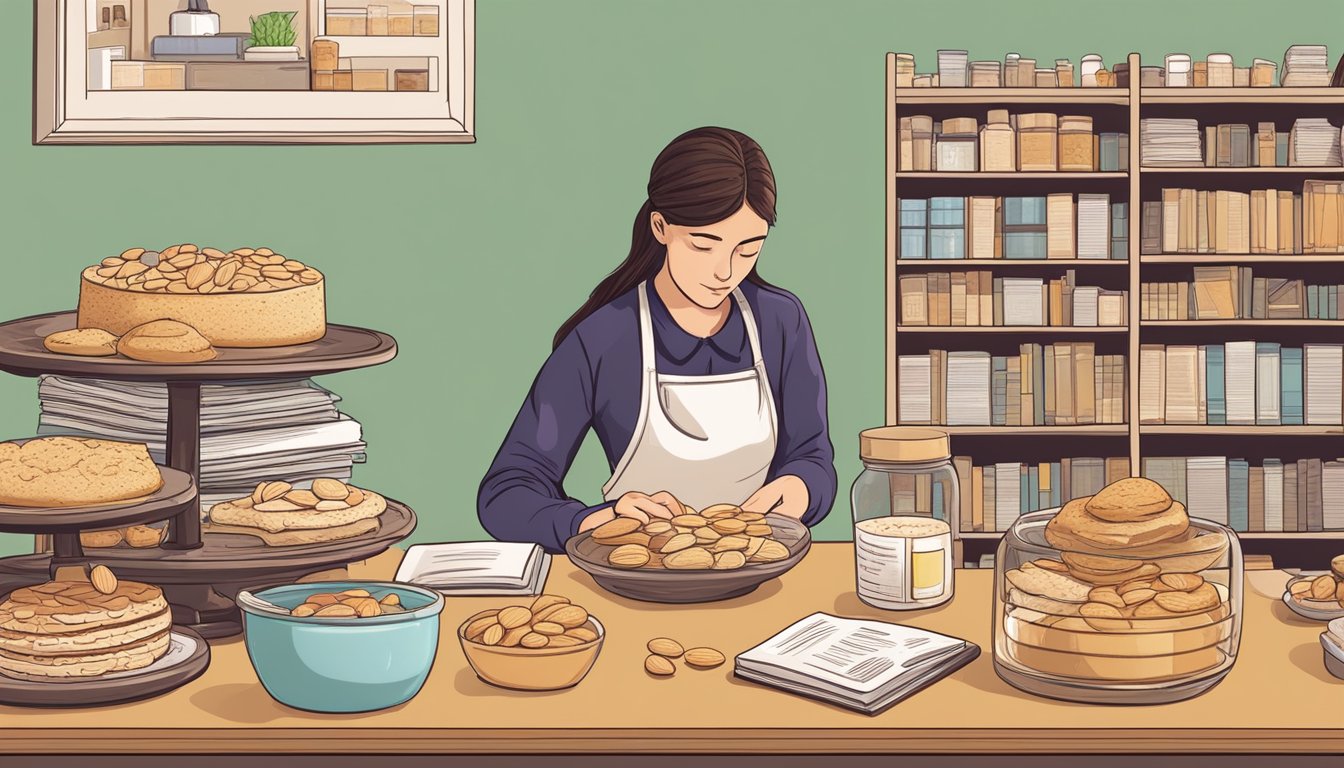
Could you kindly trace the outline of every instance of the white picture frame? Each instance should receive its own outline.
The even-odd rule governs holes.
[[[345,144],[474,143],[474,0],[391,0],[409,5],[438,9],[437,35],[390,37],[326,35],[328,0],[272,0],[263,6],[293,6],[303,26],[296,43],[311,68],[310,44],[316,36],[340,42],[342,70],[350,60],[385,65],[412,58],[428,64],[428,91],[395,91],[394,69],[387,69],[388,92],[293,90],[189,90],[176,85],[172,90],[103,90],[111,80],[95,59],[111,67],[109,60],[150,61],[151,26],[161,26],[166,35],[168,11],[182,5],[172,0],[111,0],[128,8],[132,19],[146,19],[139,29],[132,22],[109,42],[101,42],[109,33],[98,29],[98,0],[34,0],[33,144]],[[386,7],[378,0],[335,0],[331,5]],[[90,49],[126,47],[110,56],[94,57]],[[96,65],[97,86],[90,90],[90,75]]]

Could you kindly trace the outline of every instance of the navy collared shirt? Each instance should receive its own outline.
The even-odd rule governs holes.
[[[545,362],[478,491],[478,514],[484,528],[499,541],[534,541],[557,553],[587,515],[603,507],[600,488],[591,489],[592,503],[568,495],[562,483],[589,429],[595,432],[613,469],[627,450],[638,416],[643,383],[637,293],[635,288],[595,311],[561,342]],[[778,415],[777,450],[766,482],[783,475],[798,475],[808,487],[810,504],[801,521],[813,526],[830,511],[837,489],[833,447],[829,439],[825,376],[807,316],[799,300],[787,291],[744,282],[740,288],[755,316],[764,361]],[[751,369],[753,361],[742,312],[730,297],[730,315],[722,328],[710,338],[698,338],[678,326],[650,283],[648,292],[659,373],[703,376]]]

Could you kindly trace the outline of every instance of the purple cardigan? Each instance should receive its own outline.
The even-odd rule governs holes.
[[[480,487],[477,512],[484,528],[499,541],[534,541],[557,553],[588,514],[609,504],[591,505],[567,495],[562,483],[589,428],[595,430],[611,468],[616,466],[628,447],[638,416],[642,388],[637,289],[624,293],[583,320],[546,360]],[[778,415],[777,449],[767,480],[790,474],[800,477],[808,487],[810,500],[803,522],[812,526],[827,516],[838,490],[833,447],[828,436],[827,399],[824,373],[806,313],[797,298],[784,290],[743,282],[741,290],[756,316],[763,356]],[[648,291],[660,374],[703,375],[738,372],[752,367],[752,356],[741,312],[730,299],[730,316],[722,329],[709,339],[700,339],[679,328],[651,284]],[[584,489],[584,493],[600,498],[600,489]]]

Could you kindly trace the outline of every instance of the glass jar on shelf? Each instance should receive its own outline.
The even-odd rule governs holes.
[[[1216,522],[1188,517],[1179,502],[1166,511],[1161,540],[1121,545],[1137,528],[1111,513],[1109,521],[1086,512],[1088,501],[1101,495],[1073,500],[1060,511],[1050,510],[1022,515],[1004,535],[995,557],[993,656],[996,673],[1015,688],[1046,697],[1087,703],[1146,704],[1173,702],[1201,694],[1223,678],[1236,661],[1241,630],[1243,566],[1239,543],[1232,530]],[[1151,514],[1140,527],[1155,530],[1160,524]],[[1151,482],[1133,478],[1121,482]]]
[[[435,5],[415,5],[413,9],[414,31],[415,36],[437,37],[439,33],[439,8]]]
[[[954,533],[957,529],[960,491],[952,464],[948,434],[932,428],[889,426],[860,432],[860,454],[864,467],[851,490],[856,566],[856,593],[863,602],[882,609],[905,610],[931,607],[950,600],[954,592]]]
[[[334,7],[329,6],[326,10],[325,23],[326,27],[325,34],[331,36],[366,36],[368,32],[368,13],[366,8]]]

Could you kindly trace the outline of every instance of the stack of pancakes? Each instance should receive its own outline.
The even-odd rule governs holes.
[[[172,617],[162,591],[157,587],[135,582],[113,580],[111,584],[101,583],[104,592],[88,581],[55,581],[14,591],[0,606],[0,673],[16,678],[42,681],[89,678],[148,666],[168,651]]]

